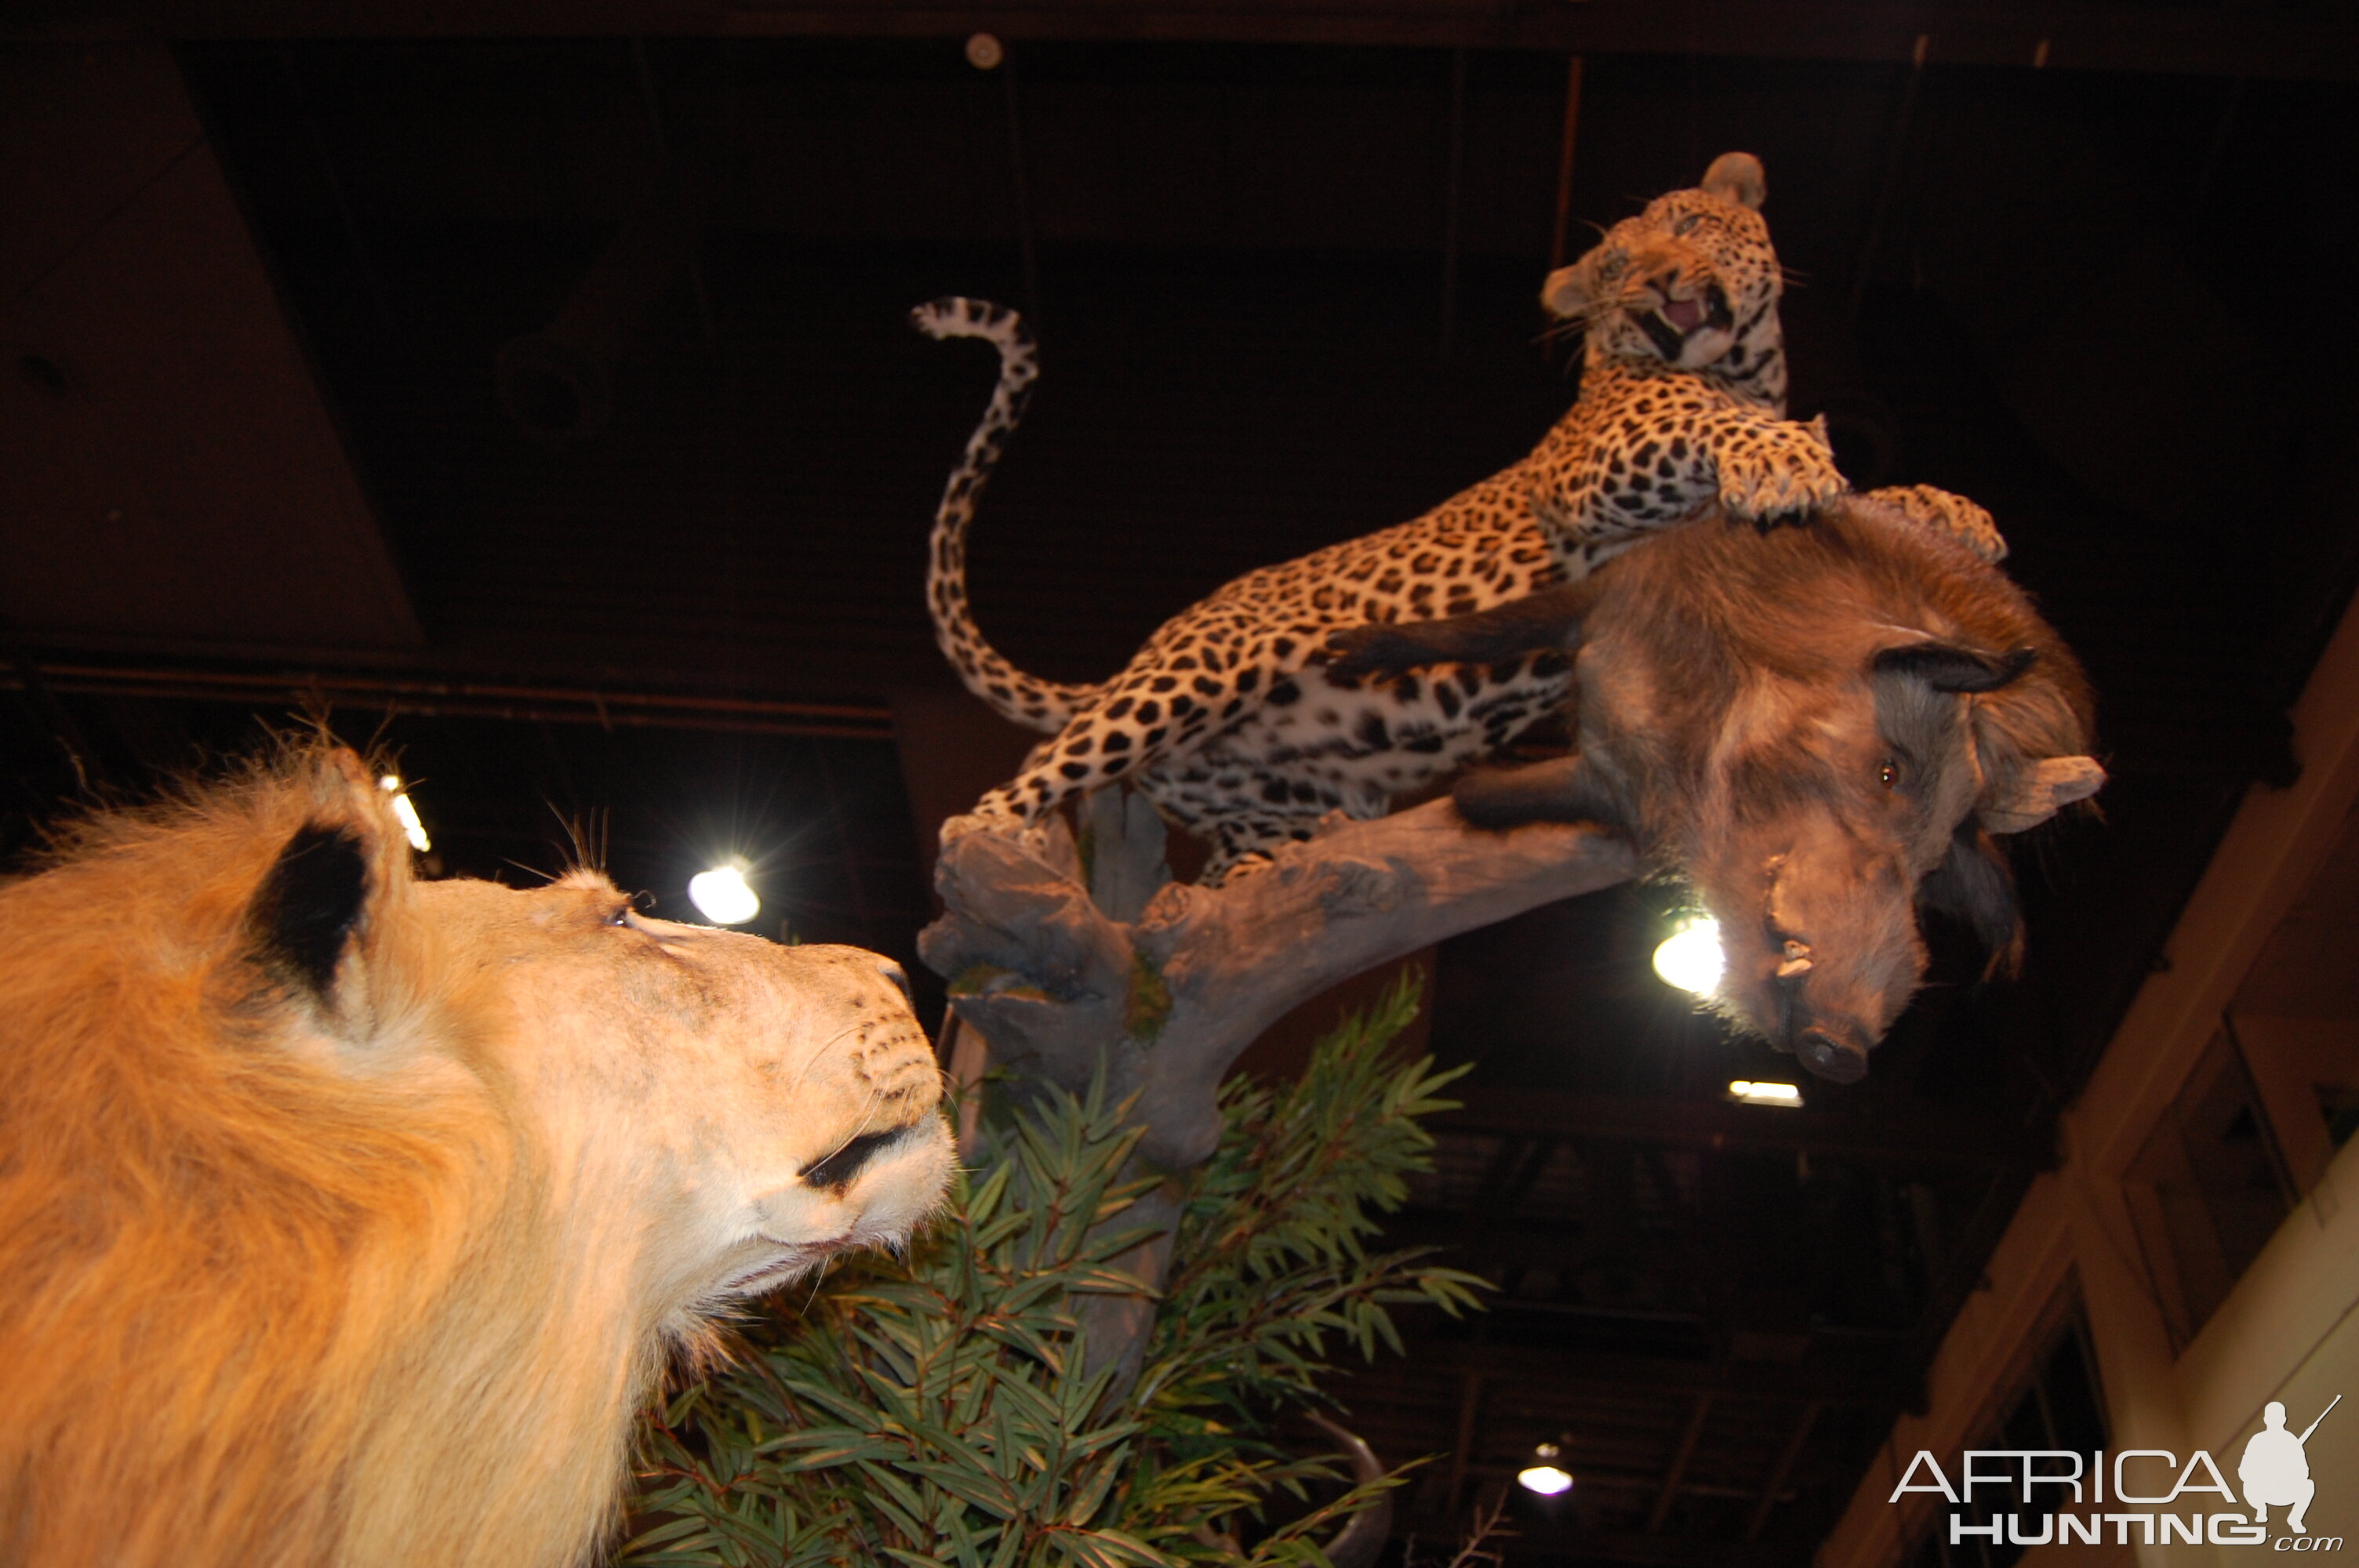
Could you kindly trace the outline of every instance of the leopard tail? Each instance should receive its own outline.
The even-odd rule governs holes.
[[[929,606],[939,646],[970,689],[1005,717],[1028,728],[1052,733],[1061,729],[1098,689],[1092,686],[1054,684],[1020,671],[987,643],[973,619],[966,588],[966,540],[979,497],[1027,404],[1038,372],[1036,344],[1015,310],[984,300],[948,296],[916,308],[910,313],[914,327],[938,340],[961,337],[987,339],[1000,352],[1001,371],[991,402],[946,485],[932,530],[927,586]]]

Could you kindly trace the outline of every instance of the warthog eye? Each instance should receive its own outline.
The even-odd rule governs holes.
[[[1878,777],[1884,790],[1890,791],[1896,788],[1900,775],[1899,767],[1896,760],[1888,757],[1880,763]]]

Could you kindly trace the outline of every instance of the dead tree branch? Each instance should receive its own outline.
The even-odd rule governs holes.
[[[923,959],[950,980],[951,1007],[990,1043],[994,1063],[1026,1078],[1081,1090],[1103,1055],[1116,1093],[1138,1092],[1144,1157],[1157,1170],[1181,1172],[1210,1157],[1219,1138],[1218,1084],[1245,1047],[1292,1007],[1341,980],[1445,938],[1545,903],[1625,881],[1636,870],[1628,847],[1586,825],[1538,824],[1500,833],[1472,828],[1443,801],[1370,822],[1335,818],[1316,839],[1282,849],[1274,865],[1214,890],[1161,880],[1162,831],[1144,800],[1104,793],[1092,804],[1081,847],[1059,821],[1021,837],[973,832],[944,845],[936,876],[948,913],[920,935]]]
[[[1343,979],[1455,935],[1545,903],[1625,881],[1636,868],[1629,847],[1586,825],[1538,824],[1499,833],[1470,827],[1445,801],[1364,823],[1333,816],[1316,839],[1282,849],[1272,866],[1214,889],[1173,883],[1163,862],[1164,827],[1145,798],[1106,789],[1090,800],[1079,846],[1060,816],[1018,836],[976,831],[944,843],[935,876],[947,913],[919,936],[921,957],[950,981],[951,1007],[1018,1082],[1085,1091],[1103,1057],[1114,1095],[1136,1098],[1142,1173],[1180,1173],[1211,1158],[1221,1133],[1218,1085],[1246,1045],[1293,1007]],[[1091,1367],[1117,1366],[1116,1384],[1126,1388],[1141,1366],[1156,1305],[1152,1296],[1103,1293],[1082,1308]],[[1177,1185],[1169,1182],[1136,1202],[1123,1220],[1158,1232],[1124,1257],[1125,1270],[1158,1290],[1167,1276],[1181,1205]]]

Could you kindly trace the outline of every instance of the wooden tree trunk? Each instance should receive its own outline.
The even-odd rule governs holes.
[[[1137,1095],[1142,1173],[1180,1174],[1212,1156],[1220,1136],[1217,1087],[1239,1054],[1276,1019],[1338,981],[1466,930],[1628,879],[1637,868],[1628,846],[1587,825],[1537,824],[1499,833],[1470,827],[1444,800],[1369,822],[1331,816],[1314,839],[1280,849],[1274,864],[1213,889],[1173,883],[1162,864],[1164,828],[1144,798],[1110,788],[1091,798],[1079,846],[1060,817],[1018,835],[973,832],[943,844],[935,879],[947,913],[919,936],[922,958],[948,979],[956,1020],[988,1042],[991,1061],[1027,1082],[1084,1091],[1103,1057],[1115,1096]],[[1153,1308],[1149,1300],[1105,1296],[1089,1313],[1090,1362],[1139,1364]],[[1162,1282],[1179,1212],[1175,1184],[1124,1217],[1164,1230],[1127,1260],[1151,1286]]]

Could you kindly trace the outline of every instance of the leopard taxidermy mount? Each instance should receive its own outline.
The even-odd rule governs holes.
[[[927,592],[939,643],[968,687],[1010,720],[1051,733],[1010,780],[942,832],[1019,831],[1075,797],[1125,777],[1171,823],[1212,843],[1201,880],[1210,885],[1311,834],[1327,813],[1379,817],[1393,795],[1417,790],[1507,741],[1558,704],[1569,686],[1567,661],[1549,651],[1491,666],[1452,665],[1396,678],[1335,684],[1323,672],[1328,633],[1342,627],[1467,614],[1570,579],[1708,503],[1761,527],[1799,520],[1846,489],[1821,426],[1785,419],[1787,375],[1778,308],[1784,280],[1760,211],[1766,186],[1758,159],[1735,152],[1716,159],[1699,188],[1668,193],[1607,232],[1598,247],[1548,278],[1541,302],[1585,339],[1579,397],[1528,456],[1413,521],[1246,574],[1163,623],[1117,676],[1098,685],[1051,684],[1016,669],[984,640],[973,617],[965,584],[966,538],[978,499],[1038,374],[1034,343],[1013,310],[956,297],[917,308],[913,324],[934,338],[981,337],[996,346],[1002,365],[993,400],[948,483],[933,529]],[[2003,551],[1978,506],[1922,487],[1887,494],[1919,516]]]

